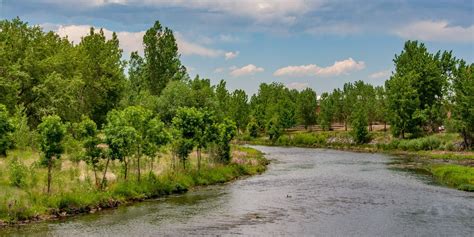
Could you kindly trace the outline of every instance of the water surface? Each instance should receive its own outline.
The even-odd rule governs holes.
[[[264,174],[222,185],[203,188],[186,194],[148,201],[129,206],[88,215],[79,216],[62,221],[40,223],[14,229],[0,230],[0,235],[73,236],[153,236],[218,235],[272,236],[277,235],[306,236],[466,236],[472,236],[474,232],[474,194],[434,185],[429,176],[392,167],[400,161],[385,155],[358,153],[320,149],[266,147],[256,146],[256,148],[266,153],[266,157],[272,160],[268,170]]]

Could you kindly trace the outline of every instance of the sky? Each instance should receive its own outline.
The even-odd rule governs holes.
[[[362,80],[375,85],[383,85],[394,69],[393,62],[394,55],[400,53],[406,40],[418,40],[424,42],[430,51],[452,50],[455,56],[470,63],[474,62],[474,0],[440,0],[436,1],[426,0],[367,0],[363,1],[347,0],[185,0],[45,0],[31,1],[25,0],[0,0],[1,19],[11,19],[17,17],[34,25],[38,25],[47,31],[51,30],[77,43],[83,35],[88,33],[90,27],[103,28],[108,37],[116,31],[126,60],[132,51],[143,52],[142,35],[157,20],[174,31],[183,63],[192,77],[198,74],[203,78],[209,78],[214,85],[224,78],[229,89],[243,89],[252,94],[257,92],[260,83],[280,82],[289,88],[301,90],[307,87],[313,88],[318,94],[342,87],[344,83]]]

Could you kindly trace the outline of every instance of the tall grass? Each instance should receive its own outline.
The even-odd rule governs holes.
[[[169,168],[170,163],[164,161],[160,165],[168,168],[158,174],[154,171],[149,171],[139,183],[133,173],[127,182],[121,178],[110,182],[106,190],[99,190],[90,178],[80,178],[81,173],[88,172],[82,167],[78,167],[80,164],[66,160],[62,161],[63,165],[57,165],[54,170],[54,178],[53,193],[49,196],[43,191],[46,177],[46,170],[33,161],[40,158],[35,154],[22,160],[11,157],[6,161],[0,159],[0,222],[13,223],[25,220],[43,219],[49,215],[71,215],[77,213],[94,211],[103,208],[114,207],[123,203],[175,193],[185,192],[196,186],[224,183],[242,176],[255,174],[264,171],[267,162],[259,151],[251,148],[232,146],[235,160],[231,164],[227,165],[208,163],[198,172],[192,161],[187,170]],[[120,170],[120,165],[115,164],[110,166],[110,170],[118,174]],[[13,154],[28,154],[17,151]],[[13,165],[16,169],[10,169]]]

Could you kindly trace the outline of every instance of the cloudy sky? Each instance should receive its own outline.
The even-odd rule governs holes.
[[[210,78],[214,84],[223,78],[231,89],[243,88],[250,93],[256,92],[260,83],[276,81],[297,89],[311,87],[319,93],[338,87],[349,81],[362,80],[381,86],[393,70],[393,57],[401,51],[405,40],[410,39],[423,40],[431,51],[442,50],[452,50],[456,56],[472,63],[474,59],[474,1],[440,0],[436,1],[426,0],[415,1],[405,0],[367,0],[363,1],[347,0],[236,0],[69,0],[0,0],[1,19],[10,19],[18,16],[23,20],[68,37],[75,42],[79,42],[81,36],[88,33],[89,27],[104,28],[105,33],[109,35],[114,31],[118,34],[126,59],[131,51],[142,50],[141,42],[144,31],[153,25],[155,19],[173,29],[177,38],[182,60],[190,74]]]

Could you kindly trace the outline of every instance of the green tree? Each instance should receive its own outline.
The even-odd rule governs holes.
[[[51,187],[52,173],[52,169],[54,158],[59,159],[64,150],[62,143],[62,141],[65,135],[66,131],[65,125],[62,122],[60,117],[56,115],[48,116],[43,118],[41,124],[37,127],[40,135],[40,147],[43,154],[44,159],[47,161],[48,167],[47,192],[50,193]]]
[[[165,123],[170,124],[172,120],[176,115],[178,108],[183,107],[191,107],[192,105],[191,90],[187,84],[182,81],[171,81],[168,85],[162,92],[158,100],[157,107],[157,111],[160,117]]]
[[[202,130],[198,128],[203,127],[203,113],[195,108],[183,107],[178,109],[175,117],[172,122],[173,126],[178,132],[179,137],[176,144],[178,152],[180,158],[183,163],[183,168],[185,168],[185,163],[188,158],[189,154],[192,150],[196,144],[196,141]],[[187,155],[185,151],[189,151]]]
[[[463,138],[464,142],[464,146],[467,148],[472,148],[474,144],[474,64],[469,65],[461,60],[455,74],[453,81],[453,87],[454,91],[453,102],[452,119],[455,125],[456,130],[460,133]]]
[[[7,149],[9,149],[13,144],[12,134],[14,131],[14,127],[9,116],[9,114],[5,105],[1,104],[0,105],[0,156],[6,156],[7,154]]]
[[[99,186],[99,179],[97,173],[98,165],[102,156],[102,152],[98,145],[100,144],[100,140],[97,135],[97,126],[94,121],[93,121],[87,117],[83,117],[82,121],[78,124],[77,129],[78,137],[82,142],[85,150],[84,159],[86,163],[92,167],[94,174],[95,183],[98,188]]]
[[[306,130],[310,125],[314,125],[315,124],[317,120],[316,116],[317,104],[317,99],[316,92],[314,92],[311,88],[307,88],[305,89],[299,93],[297,100],[297,109],[298,117],[300,121],[305,127]]]
[[[388,108],[390,112],[390,123],[392,132],[394,136],[399,136],[404,139],[406,133],[419,134],[421,130],[419,126],[421,118],[418,110],[420,102],[416,88],[412,84],[412,78],[417,76],[413,73],[404,76],[396,75],[392,76],[390,80],[386,81],[387,97]]]
[[[278,118],[276,117],[275,117],[269,121],[266,128],[267,130],[267,134],[269,135],[269,139],[273,142],[275,142],[281,135],[283,131],[282,132],[282,127]]]
[[[229,164],[231,160],[231,150],[230,143],[233,138],[236,134],[237,130],[237,128],[235,124],[236,123],[231,120],[227,119],[223,119],[225,120],[218,126],[218,133],[219,135],[217,145],[217,150],[218,156],[220,161],[225,164]]]
[[[108,113],[107,118],[107,123],[105,127],[106,142],[109,147],[109,159],[113,160],[117,159],[124,164],[124,179],[127,180],[128,172],[129,157],[136,153],[135,152],[137,147],[137,142],[139,139],[139,134],[135,128],[129,125],[121,112],[116,110],[113,110]],[[110,161],[108,159],[107,163]]]
[[[79,58],[80,60],[78,64],[79,72],[82,76],[83,83],[80,89],[80,107],[83,113],[87,115],[97,124],[101,124],[105,122],[107,113],[111,110],[117,107],[122,98],[126,82],[125,77],[123,72],[124,64],[121,60],[122,56],[122,51],[119,47],[119,40],[114,32],[111,39],[107,40],[101,28],[98,33],[91,27],[90,34],[82,38],[81,42],[77,47]]]
[[[368,124],[368,118],[366,109],[363,104],[358,104],[356,109],[353,114],[351,120],[351,128],[352,126],[351,134],[354,140],[357,144],[362,144],[367,143],[370,139],[370,137],[369,132],[367,128]]]
[[[248,124],[247,125],[247,131],[250,136],[254,138],[258,137],[259,129],[258,125],[253,117],[252,116]]]
[[[229,107],[228,107],[230,118],[232,118],[235,122],[238,130],[237,131],[239,132],[244,130],[248,122],[250,109],[248,102],[248,97],[244,90],[236,90],[231,94],[229,102]]]
[[[394,76],[406,79],[412,87],[416,90],[418,105],[416,109],[416,114],[415,119],[407,122],[413,124],[413,129],[420,131],[436,131],[443,119],[442,102],[444,98],[447,85],[447,76],[443,70],[441,59],[441,53],[433,54],[429,53],[424,44],[417,41],[406,41],[403,50],[399,55],[395,55],[394,61],[395,65],[395,72]]]
[[[331,94],[327,93],[322,93],[320,99],[320,106],[319,117],[319,123],[322,129],[326,131],[331,129],[332,121],[333,123],[334,112],[333,97]]]
[[[174,36],[172,30],[166,27],[164,29],[158,20],[150,29],[148,29],[143,37],[144,51],[146,62],[146,80],[152,95],[160,95],[170,80],[179,80],[185,77],[186,71],[184,67],[182,66],[179,58],[178,47]]]

